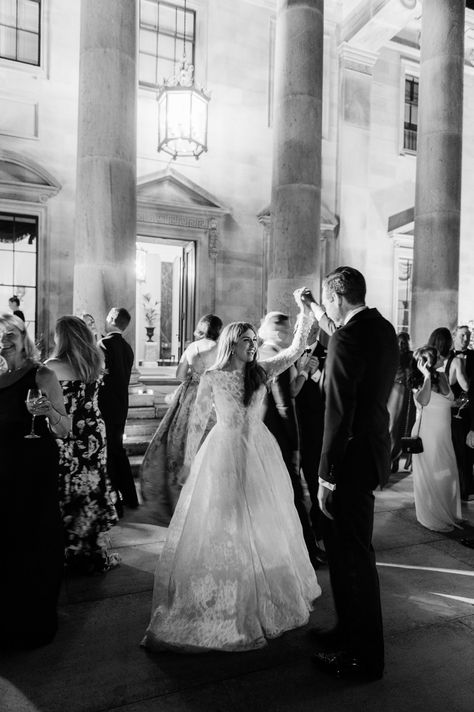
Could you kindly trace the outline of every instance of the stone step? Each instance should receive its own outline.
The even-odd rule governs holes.
[[[129,457],[129,460],[133,476],[136,479],[138,479],[140,466],[143,460],[143,455],[139,454],[141,455],[133,455]]]
[[[152,405],[140,407],[129,407],[128,414],[128,419],[154,419],[156,416],[155,407],[152,403]]]
[[[140,407],[153,406],[155,397],[153,392],[151,393],[146,393],[131,392],[129,395],[129,407]]]
[[[142,436],[150,440],[152,436],[155,432],[160,422],[160,419],[152,419],[146,420],[140,419],[138,420],[128,419],[125,427],[125,431],[127,438],[130,436]]]
[[[150,436],[137,435],[127,436],[123,441],[126,452],[129,457],[139,455],[143,456],[148,446],[150,440]]]

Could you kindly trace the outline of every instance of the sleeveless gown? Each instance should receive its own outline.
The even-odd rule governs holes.
[[[106,570],[109,565],[106,534],[118,520],[114,503],[115,494],[112,489],[106,470],[106,449],[105,426],[98,407],[98,389],[100,381],[86,383],[79,380],[61,380],[66,410],[72,421],[72,432],[65,438],[57,440],[59,451],[59,497],[65,535],[66,565],[86,571],[99,570]]]
[[[0,389],[0,557],[1,563],[0,586],[0,644],[33,647],[50,642],[57,629],[57,603],[63,570],[64,557],[63,538],[58,499],[58,450],[53,436],[48,429],[45,417],[36,416],[35,431],[40,439],[23,439],[30,432],[32,417],[25,404],[28,389],[36,387],[36,366],[11,385]]]
[[[321,592],[305,546],[301,525],[294,503],[292,486],[276,440],[262,421],[262,403],[265,392],[264,384],[255,392],[249,405],[243,405],[243,374],[211,369],[202,376],[189,430],[185,461],[192,465],[169,527],[167,539],[156,569],[151,620],[142,643],[151,650],[173,649],[181,652],[242,651],[259,648],[266,644],[266,639],[307,623],[313,602]],[[262,364],[269,378],[287,369],[302,352],[309,329],[309,319],[300,320],[294,345]],[[217,422],[192,460],[204,432],[213,403],[216,409]]]
[[[207,366],[202,356],[198,353],[187,379],[181,383],[175,392],[171,403],[147,448],[140,470],[140,482],[143,499],[152,506],[154,522],[168,526],[182,489],[177,479],[183,466],[189,424],[201,377]],[[208,423],[207,430],[211,429],[215,421],[212,414]]]
[[[413,455],[413,476],[416,517],[420,524],[433,531],[444,532],[451,531],[462,517],[457,467],[451,434],[451,401],[446,397],[432,390],[429,404],[421,409],[417,404],[417,417],[412,432],[413,437],[417,434],[421,417],[420,434],[425,452]]]

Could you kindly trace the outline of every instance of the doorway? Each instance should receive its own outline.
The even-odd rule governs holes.
[[[159,367],[176,367],[185,348],[193,339],[195,312],[196,259],[194,242],[158,238],[139,235],[137,239],[137,310],[136,351],[139,367],[151,369]]]

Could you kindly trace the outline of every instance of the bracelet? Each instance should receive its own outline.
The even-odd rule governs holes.
[[[48,416],[48,419],[50,427],[56,427],[59,423],[62,417],[62,416],[60,413],[59,416],[58,420],[54,423],[52,423],[50,418]]]

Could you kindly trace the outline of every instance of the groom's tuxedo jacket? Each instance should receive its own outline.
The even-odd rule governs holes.
[[[381,487],[387,482],[390,471],[389,415],[387,409],[387,401],[392,388],[399,359],[398,343],[394,328],[377,310],[368,308],[357,313],[343,326],[335,331],[329,340],[326,368],[326,404],[323,443],[318,477],[335,485],[344,468],[351,468],[355,477],[365,460],[374,464]]]

